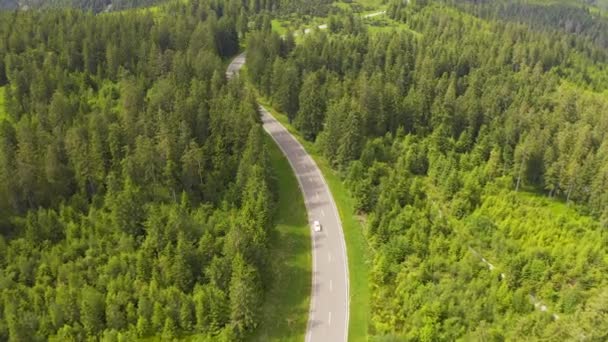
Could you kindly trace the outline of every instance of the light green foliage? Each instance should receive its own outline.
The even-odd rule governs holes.
[[[596,333],[591,327],[605,312],[591,304],[603,300],[606,281],[605,229],[608,215],[608,145],[606,107],[606,22],[576,7],[553,3],[542,10],[527,2],[458,2],[394,1],[386,8],[389,19],[416,31],[398,30],[368,34],[365,26],[347,13],[329,17],[328,30],[303,36],[288,56],[266,54],[266,64],[279,66],[249,69],[249,76],[262,95],[277,105],[284,96],[278,87],[263,86],[290,61],[297,66],[301,86],[294,126],[307,141],[302,142],[309,152],[318,153],[326,177],[341,176],[352,197],[352,207],[366,219],[363,242],[370,245],[369,297],[364,304],[351,302],[351,337],[370,334],[379,340],[476,340],[575,339],[579,336],[604,337],[603,324]],[[350,261],[351,285],[358,286],[355,273],[365,261],[350,256],[359,252],[347,223],[345,227]],[[255,55],[261,54],[270,38],[257,37],[247,48]],[[359,320],[366,303],[370,309],[369,326]],[[543,209],[544,203],[558,203],[560,214]],[[547,197],[524,198],[522,191],[533,191]],[[561,25],[559,18],[572,17],[571,25]],[[346,190],[333,191],[338,199]],[[327,163],[339,171],[335,173],[326,167]],[[578,27],[577,36],[571,34],[574,26]]]
[[[303,82],[299,100],[299,110],[295,118],[295,125],[302,133],[305,139],[310,140],[314,140],[319,132],[321,131],[326,108],[325,90],[322,85],[322,76],[318,73],[310,73],[305,77]]]
[[[281,21],[277,19],[273,19],[272,22],[272,30],[280,35],[285,35],[287,32],[287,30],[284,25]]]

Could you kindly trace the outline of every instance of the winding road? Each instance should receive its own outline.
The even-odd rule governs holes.
[[[342,226],[338,211],[328,186],[321,172],[316,164],[296,138],[263,107],[259,105],[259,110],[265,131],[272,137],[287,158],[296,176],[305,201],[311,233],[313,263],[312,272],[312,286],[309,315],[306,336],[306,342],[317,341],[339,342],[347,341],[348,335],[349,309],[349,280],[347,256]],[[227,68],[226,75],[228,79],[237,76],[240,69],[245,64],[245,53],[242,53],[233,60]],[[312,224],[315,219],[319,221],[323,227],[321,232],[315,232],[312,228]]]

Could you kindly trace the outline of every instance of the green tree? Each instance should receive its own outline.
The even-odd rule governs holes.
[[[307,140],[314,140],[322,129],[325,113],[326,106],[325,91],[323,87],[320,73],[316,72],[312,72],[305,75],[301,90],[299,96],[299,110],[294,121],[296,126]]]
[[[85,287],[82,291],[82,298],[80,302],[80,317],[84,329],[89,336],[94,336],[103,331],[105,318],[105,303],[103,294],[91,287]]]
[[[234,257],[232,275],[230,283],[230,321],[235,330],[238,335],[243,336],[249,330],[253,328],[257,325],[257,314],[261,299],[261,293],[256,272],[254,268],[246,264],[242,256],[238,254]]]

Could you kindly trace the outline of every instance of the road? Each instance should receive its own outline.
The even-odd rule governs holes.
[[[264,108],[260,105],[259,109],[264,128],[277,144],[285,155],[292,167],[296,176],[305,201],[311,232],[313,265],[312,270],[312,284],[310,308],[306,336],[306,342],[321,341],[336,342],[347,341],[348,335],[349,307],[349,282],[347,257],[344,236],[338,211],[328,186],[322,174],[314,161],[299,142]],[[230,78],[238,76],[238,72],[245,62],[245,52],[234,59],[227,69],[226,76]],[[313,220],[318,220],[322,226],[322,232],[313,232],[312,227]]]
[[[226,78],[230,79],[235,76],[237,76],[240,69],[244,66],[246,59],[246,54],[247,53],[243,52],[232,60],[230,64],[228,65],[226,73]]]

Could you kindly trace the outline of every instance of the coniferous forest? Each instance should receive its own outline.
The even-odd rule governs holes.
[[[166,3],[152,10],[130,10],[99,14],[108,2],[60,2],[44,10],[0,11],[0,341],[131,341],[144,338],[170,340],[193,337],[204,342],[246,340],[258,325],[265,292],[272,285],[270,243],[277,203],[277,185],[256,103],[258,96],[273,105],[341,178],[355,204],[355,213],[365,238],[369,293],[369,339],[375,341],[473,341],[566,340],[603,341],[608,340],[608,19],[598,1],[531,1],[414,0],[382,2],[386,15],[366,19],[348,9],[352,2],[308,1],[187,0]],[[295,16],[322,16],[328,28],[307,34],[277,33],[274,19]],[[225,80],[226,65],[245,45],[247,53],[245,77]],[[116,9],[152,4],[127,1]]]
[[[574,6],[532,4],[525,2],[452,2],[412,1],[390,3],[386,14],[398,27],[388,29],[347,13],[334,15],[326,29],[300,38],[296,46],[271,31],[251,33],[248,43],[248,70],[250,80],[274,107],[285,113],[304,138],[310,140],[342,175],[364,219],[364,233],[370,247],[370,334],[383,341],[437,341],[462,339],[476,341],[529,340],[605,340],[608,336],[608,263],[608,51],[606,47],[606,19]]]
[[[253,96],[237,81],[225,83],[223,59],[236,53],[247,12],[227,3],[192,2],[165,7],[166,15],[153,17],[150,13],[119,13],[97,16],[74,10],[6,12],[0,14],[0,81],[5,98],[0,131],[0,341],[78,341],[93,337],[131,341],[139,337],[160,336],[165,340],[194,333],[216,340],[238,340],[257,324],[257,313],[267,281],[267,237],[271,229],[274,195],[272,170],[268,166],[266,147]]]

